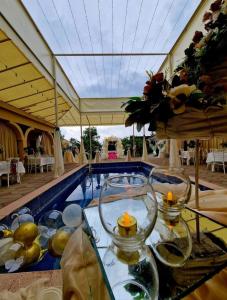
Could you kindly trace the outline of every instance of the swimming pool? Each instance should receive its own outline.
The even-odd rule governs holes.
[[[83,167],[51,188],[25,205],[32,211],[32,213],[36,223],[45,212],[55,209],[56,210],[63,211],[66,206],[73,203],[79,204],[83,208],[89,205],[92,199],[96,199],[99,198],[100,188],[107,177],[113,174],[125,173],[130,174],[140,174],[148,176],[152,168],[151,165],[141,162],[130,162],[124,163],[113,163],[93,164],[90,170],[89,170],[88,166]],[[61,259],[53,257],[48,253],[46,253],[43,259],[38,263],[32,266],[27,267],[19,271],[32,271],[56,269],[60,268],[59,261]],[[12,222],[11,215],[0,221],[0,223],[3,223],[9,226]],[[0,272],[6,272],[3,268]],[[200,187],[204,189],[206,187]]]
[[[83,208],[87,206],[91,201],[91,200],[99,197],[101,187],[106,178],[113,174],[123,173],[132,174],[132,173],[141,174],[148,176],[152,167],[151,166],[141,162],[129,162],[125,163],[115,163],[93,164],[91,169],[87,166],[85,166],[56,185],[26,204],[26,206],[31,210],[36,223],[44,213],[50,210],[56,210],[63,211],[66,206],[73,203],[79,204]],[[19,271],[37,271],[55,269],[61,268],[59,264],[60,259],[53,257],[48,253],[46,253],[43,259],[38,263],[32,266],[27,267]],[[0,221],[0,223],[10,226],[12,222],[11,216],[14,212]],[[0,272],[5,272],[3,267]]]

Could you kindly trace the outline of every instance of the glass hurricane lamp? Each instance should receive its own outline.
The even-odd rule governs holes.
[[[113,241],[105,253],[103,261],[105,270],[116,299],[135,299],[141,297],[137,299],[157,299],[158,295],[158,277],[156,265],[151,252],[149,248],[145,245],[145,241],[150,234],[155,224],[157,213],[157,202],[153,190],[146,177],[139,175],[133,175],[126,174],[108,177],[101,190],[99,205],[99,212],[102,225]]]
[[[179,267],[183,265],[190,256],[192,248],[192,243],[190,231],[187,224],[181,216],[181,211],[189,200],[191,192],[191,186],[189,177],[184,174],[184,170],[181,168],[176,168],[170,167],[168,168],[153,168],[150,175],[150,182],[155,192],[158,203],[158,217],[153,231],[149,238],[150,241],[155,254],[160,261],[166,265],[173,267]]]

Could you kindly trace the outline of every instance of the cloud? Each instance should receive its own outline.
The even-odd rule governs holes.
[[[140,7],[141,1],[135,0],[129,0],[128,5],[126,23],[125,22],[127,0],[113,0],[113,35],[112,31],[112,0],[99,0],[100,6],[98,8],[98,0],[63,0],[33,0],[23,0],[24,4],[47,41],[54,52],[66,52],[106,52],[127,52],[162,52],[170,49],[201,0],[162,0],[158,2],[149,0],[143,0],[140,14]],[[115,97],[137,95],[141,95],[144,83],[146,79],[145,70],[157,71],[165,57],[137,57],[76,57],[58,58],[80,97]],[[157,2],[158,4],[150,30],[148,31]],[[100,34],[99,12],[101,23],[101,32]],[[73,17],[70,9],[69,2],[72,9]],[[84,8],[84,3],[86,8],[86,14]]]

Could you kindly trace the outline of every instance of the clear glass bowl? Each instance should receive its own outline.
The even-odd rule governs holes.
[[[190,232],[189,228],[187,224],[180,215],[174,218],[166,212],[159,211],[157,220],[154,228],[149,238],[151,245],[156,256],[162,263],[171,267],[179,267],[183,265],[189,257],[191,253],[192,249],[192,241]]]
[[[189,177],[184,173],[184,168],[171,168],[173,167],[166,168],[153,168],[149,176],[149,180],[155,192],[158,203],[159,209],[163,209],[163,207],[168,208],[173,214],[179,212],[190,199],[191,191],[191,186]]]
[[[110,176],[105,182],[101,190],[99,205],[99,211],[101,222],[105,230],[111,237],[115,245],[127,251],[133,251],[142,246],[154,227],[157,215],[157,201],[151,185],[149,183],[147,178],[141,175],[122,175]]]
[[[150,174],[149,179],[155,193],[158,203],[158,217],[153,231],[149,239],[155,254],[160,261],[166,265],[173,267],[179,267],[183,265],[190,256],[192,248],[192,241],[190,231],[185,221],[181,217],[181,211],[185,204],[189,201],[191,193],[191,186],[189,177],[184,174],[183,168],[174,168],[171,167],[167,168],[153,168]]]

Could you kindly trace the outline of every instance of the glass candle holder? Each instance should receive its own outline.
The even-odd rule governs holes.
[[[191,194],[191,186],[189,177],[184,174],[184,170],[181,168],[154,168],[151,172],[149,179],[155,192],[158,203],[158,217],[153,231],[149,238],[150,241],[155,254],[160,261],[166,265],[173,267],[179,267],[183,265],[190,256],[192,248],[192,243],[190,231],[186,223],[181,216],[181,210],[188,201]]]
[[[158,203],[159,208],[162,209],[162,207],[168,208],[172,213],[179,214],[181,209],[183,208],[185,204],[189,201],[191,193],[191,186],[189,177],[184,173],[184,168],[171,168],[173,167],[166,168],[153,168],[150,174],[150,182],[152,186],[156,196]]]
[[[106,251],[103,261],[104,267],[115,297],[117,299],[135,299],[135,297],[139,297],[138,299],[158,299],[158,277],[157,268],[150,249],[145,245],[145,241],[150,234],[155,224],[157,216],[157,203],[154,191],[149,183],[147,178],[141,175],[118,175],[109,177],[105,182],[101,190],[99,205],[99,212],[102,225],[112,239],[112,243]]]
[[[170,215],[164,211],[159,210],[158,217],[154,228],[149,238],[154,252],[156,256],[162,263],[171,267],[179,267],[183,265],[189,257],[191,253],[192,247],[192,241],[189,228],[187,224],[180,215],[174,218]]]
[[[157,201],[151,185],[149,183],[147,178],[141,175],[120,175],[109,177],[105,182],[101,190],[99,205],[99,211],[101,222],[104,228],[111,237],[116,246],[124,250],[135,250],[141,246],[149,235],[154,227],[157,215]]]

